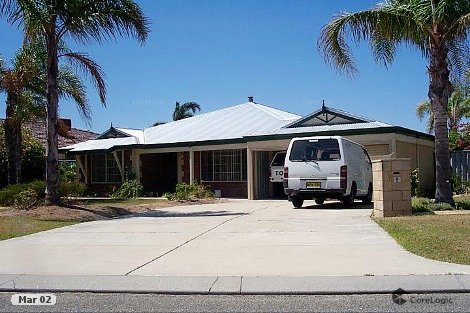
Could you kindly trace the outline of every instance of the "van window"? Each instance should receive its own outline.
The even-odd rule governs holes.
[[[285,152],[281,153],[277,153],[274,157],[271,163],[271,166],[284,166],[286,154]]]
[[[305,139],[307,140],[297,140],[293,143],[289,159],[291,161],[335,161],[341,159],[339,144],[337,139],[317,139],[311,140]]]

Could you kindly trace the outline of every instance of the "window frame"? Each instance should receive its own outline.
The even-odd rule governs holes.
[[[98,153],[100,154],[95,154],[91,155],[90,160],[91,165],[90,169],[91,183],[96,184],[120,184],[124,181],[123,180],[122,176],[119,170],[119,166],[113,154],[114,153]],[[94,161],[94,157],[99,155],[100,156],[104,156],[104,170],[105,168],[104,175],[104,181],[96,181],[94,175],[93,176]],[[112,168],[116,168],[119,173],[119,177],[120,177],[118,181],[112,181],[108,179],[109,173],[108,162],[109,160],[113,160],[115,165],[116,166]],[[119,159],[119,155],[118,153],[118,157]]]
[[[201,173],[201,181],[211,183],[247,183],[247,154],[246,149],[225,149],[223,150],[209,150],[206,155],[207,169],[207,173]],[[228,180],[223,179],[222,175],[226,175],[230,178]],[[236,176],[239,175],[240,179],[234,181],[234,176]],[[232,161],[224,164],[224,159]],[[224,168],[230,171],[225,171],[219,170]],[[218,171],[216,171],[216,166],[220,167]],[[214,161],[217,157],[219,162]],[[202,159],[201,161],[201,168],[202,166]],[[210,179],[206,179],[210,177]],[[240,162],[233,162],[238,161]]]

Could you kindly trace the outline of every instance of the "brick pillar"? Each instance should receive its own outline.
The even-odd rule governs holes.
[[[374,206],[373,215],[376,217],[387,217],[408,215],[412,215],[411,200],[410,163],[410,158],[397,158],[395,159],[379,160],[373,161],[372,167],[373,171],[373,181],[374,191],[373,195],[374,201]]]

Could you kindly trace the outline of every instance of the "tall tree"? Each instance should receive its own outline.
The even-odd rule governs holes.
[[[448,126],[450,130],[456,129],[459,124],[466,118],[470,118],[470,87],[462,84],[453,82],[454,90],[450,97],[449,97],[447,109],[448,121]],[[427,119],[427,129],[429,133],[432,133],[434,129],[434,116],[432,112],[431,104],[429,101],[425,101],[418,104],[416,108],[416,114],[420,120]]]
[[[93,39],[99,42],[119,36],[136,37],[142,44],[147,38],[149,31],[147,18],[143,14],[140,7],[133,0],[105,0],[101,1],[91,0],[0,0],[0,14],[6,16],[12,24],[18,23],[24,27],[27,36],[41,38],[46,42],[47,58],[47,145],[46,181],[47,185],[46,194],[46,205],[58,204],[59,200],[58,155],[58,113],[59,91],[58,85],[59,65],[59,44],[67,38],[71,38],[80,43],[88,42]]]
[[[390,65],[394,59],[398,45],[403,44],[417,49],[428,61],[429,86],[428,93],[434,118],[436,174],[436,186],[435,201],[454,204],[450,181],[450,165],[448,135],[447,114],[448,100],[453,91],[453,87],[449,77],[451,72],[459,77],[463,72],[469,50],[467,42],[470,28],[470,2],[466,0],[389,0],[371,9],[354,13],[343,13],[333,18],[322,30],[318,43],[326,62],[343,72],[353,75],[358,72],[348,43],[348,39],[357,44],[364,40],[369,41],[373,56],[375,61],[386,66]]]
[[[15,58],[10,69],[3,62],[0,66],[0,91],[4,91],[7,95],[6,100],[6,117],[3,125],[5,133],[5,139],[7,154],[7,179],[8,184],[15,184],[20,182],[21,178],[21,144],[22,140],[21,133],[21,119],[26,118],[25,113],[27,115],[36,113],[40,110],[35,110],[32,94],[27,85],[38,76],[39,72],[32,62],[24,55],[20,53]]]
[[[187,118],[194,116],[195,113],[201,109],[199,104],[195,102],[187,102],[181,105],[180,104],[179,102],[176,102],[175,108],[173,114],[173,120],[175,121]]]
[[[6,118],[4,123],[5,135],[8,157],[8,184],[20,183],[21,178],[22,145],[21,128],[23,123],[33,119],[45,117],[46,99],[46,51],[43,43],[36,41],[22,47],[13,60],[11,68],[0,66],[0,91],[5,91],[7,95],[6,108]],[[86,93],[86,89],[75,70],[71,66],[61,65],[59,69],[58,82],[60,98],[68,98],[75,102],[80,113],[86,120],[90,120],[90,108]],[[101,68],[92,60],[82,54],[73,53],[80,56],[77,64],[85,68],[95,85],[101,87],[98,91],[104,101],[106,91]],[[59,123],[59,133],[64,136],[67,132],[63,124]],[[60,49],[66,58],[72,52],[62,46]]]

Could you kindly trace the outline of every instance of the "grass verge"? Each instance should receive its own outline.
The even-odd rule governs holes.
[[[72,221],[64,221],[42,220],[34,219],[36,218],[17,216],[11,217],[0,217],[0,240],[10,239],[11,238],[18,237],[31,234],[38,232],[60,227],[72,225],[76,223]]]
[[[421,216],[415,216],[375,219],[376,222],[385,230],[403,247],[407,250],[415,254],[431,259],[455,263],[470,265],[470,215],[425,215]]]

